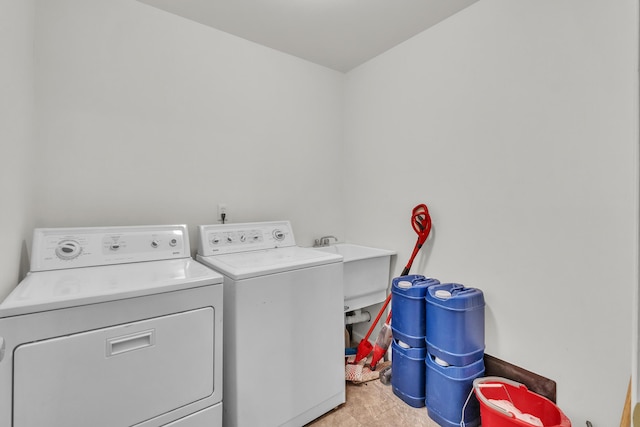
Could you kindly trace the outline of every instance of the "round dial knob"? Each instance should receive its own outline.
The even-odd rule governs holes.
[[[78,242],[71,240],[66,240],[59,243],[55,250],[56,255],[63,260],[71,260],[79,256],[82,250],[82,248]]]
[[[247,241],[246,240],[246,237],[243,233],[240,237],[240,241],[243,242]]]
[[[159,241],[157,239],[153,239],[151,243],[151,247],[156,248],[159,246]]]
[[[175,238],[170,240],[169,244],[171,247],[175,247],[177,244],[177,238],[176,240]]]
[[[278,241],[282,241],[285,237],[285,235],[281,230],[277,229],[273,231],[273,237]]]
[[[109,247],[109,249],[113,251],[117,251],[120,247],[120,244],[116,243],[112,243]]]
[[[211,241],[212,244],[217,245],[220,241],[219,237],[214,237]]]

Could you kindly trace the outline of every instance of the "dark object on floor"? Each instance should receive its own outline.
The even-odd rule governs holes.
[[[389,385],[391,382],[392,371],[391,370],[391,366],[388,366],[380,371],[379,374],[380,381],[382,384]]]
[[[529,390],[545,397],[556,404],[556,382],[547,378],[487,354],[484,355],[485,372],[485,376],[496,376],[506,378],[524,384]]]

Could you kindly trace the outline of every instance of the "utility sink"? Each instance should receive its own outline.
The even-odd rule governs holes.
[[[382,302],[386,299],[390,277],[390,264],[391,256],[397,253],[394,251],[346,243],[339,243],[333,245],[314,248],[322,251],[340,254],[344,260],[344,311],[347,312]]]

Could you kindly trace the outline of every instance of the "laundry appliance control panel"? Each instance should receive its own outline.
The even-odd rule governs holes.
[[[169,225],[167,226],[156,226],[85,228],[42,228],[34,230],[34,236],[32,248],[31,271],[42,271],[93,266],[183,258],[190,257],[190,252],[187,228],[185,225]]]
[[[204,256],[218,255],[232,253],[292,246],[296,245],[290,222],[286,221],[274,221],[274,222],[204,225],[199,226],[200,240],[198,253]]]

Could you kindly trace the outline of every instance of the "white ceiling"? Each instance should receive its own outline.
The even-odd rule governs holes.
[[[145,3],[237,36],[342,72],[346,72],[434,25],[479,0],[138,0]]]

